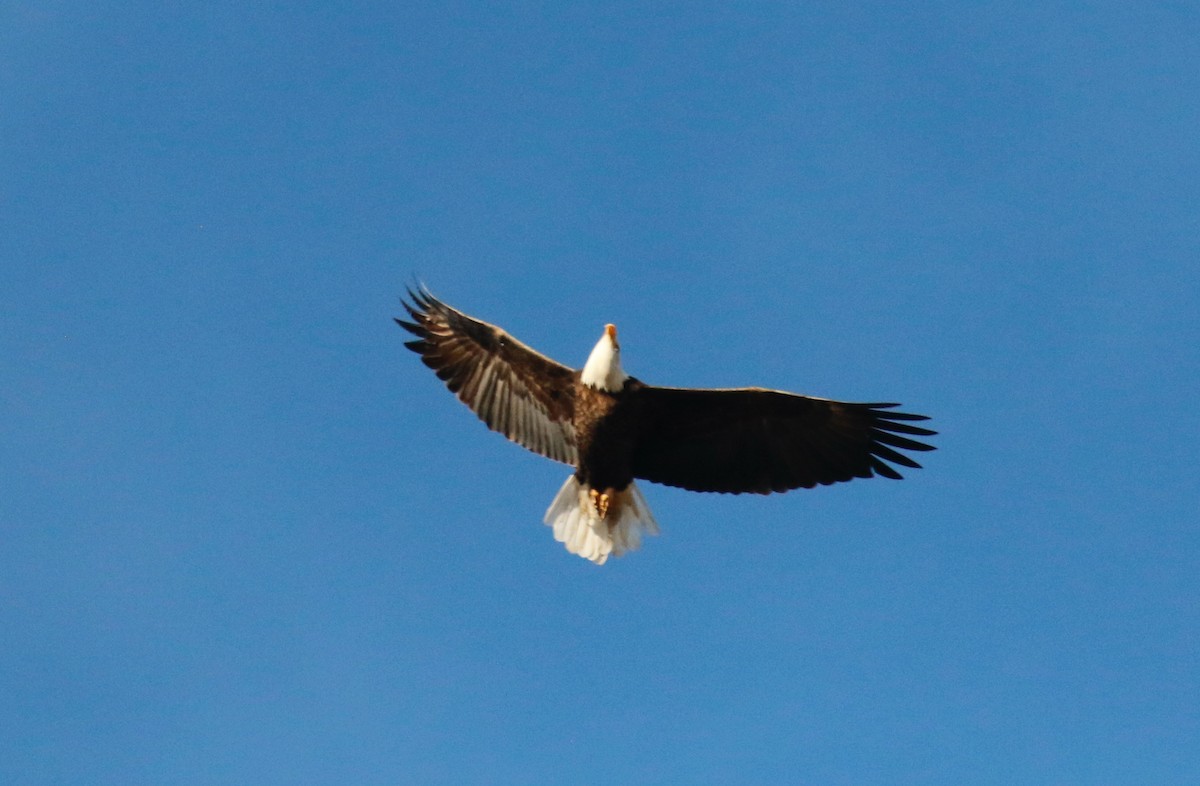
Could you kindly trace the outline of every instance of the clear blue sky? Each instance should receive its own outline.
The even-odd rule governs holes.
[[[1200,783],[1200,485],[1195,474],[1200,371],[1200,11],[1188,3],[825,4],[48,2],[14,0],[0,9],[0,755],[3,784]],[[610,320],[621,327],[626,369],[650,383],[698,386],[764,385],[848,400],[895,400],[935,418],[940,449],[902,483],[875,480],[766,498],[706,496],[646,486],[664,535],[599,569],[556,545],[540,517],[568,471],[488,433],[402,345],[397,297],[415,273],[444,299],[577,366]]]

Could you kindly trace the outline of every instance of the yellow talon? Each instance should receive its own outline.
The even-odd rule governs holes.
[[[590,489],[589,494],[592,503],[598,514],[601,519],[605,518],[609,509],[611,503],[611,499],[610,495],[606,493],[602,493],[595,489]]]

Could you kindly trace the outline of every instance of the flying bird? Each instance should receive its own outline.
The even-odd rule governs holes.
[[[929,437],[937,432],[910,423],[929,418],[895,411],[895,403],[848,403],[761,388],[693,389],[652,386],[624,373],[616,327],[608,323],[581,370],[572,369],[539,353],[501,329],[448,306],[421,286],[402,303],[412,321],[394,320],[417,338],[405,344],[490,428],[533,452],[574,467],[543,517],[565,549],[597,564],[640,547],[642,535],[658,535],[658,526],[634,480],[643,480],[700,492],[767,494],[876,476],[902,478],[892,464],[917,469],[921,465],[900,451],[929,451],[934,447],[911,437]]]

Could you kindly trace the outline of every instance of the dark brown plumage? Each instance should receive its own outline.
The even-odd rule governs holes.
[[[573,465],[576,461],[574,428],[572,422],[574,411],[574,386],[578,373],[538,353],[495,326],[472,318],[442,303],[423,289],[416,293],[409,292],[412,303],[402,303],[414,321],[394,320],[402,327],[418,336],[418,340],[407,342],[405,346],[417,353],[457,397],[476,413],[487,426],[532,451],[557,461]]]
[[[727,389],[685,389],[644,386],[639,392],[640,416],[632,468],[635,477],[697,491],[770,493],[879,475],[894,479],[903,477],[886,462],[919,469],[919,464],[897,450],[930,451],[933,447],[901,435],[930,436],[936,432],[902,422],[926,420],[924,416],[889,411],[896,403],[846,403],[757,388]]]

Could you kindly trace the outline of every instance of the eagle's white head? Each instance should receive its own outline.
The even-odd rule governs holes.
[[[621,390],[629,376],[622,370],[620,362],[620,348],[615,325],[607,323],[603,334],[591,352],[581,374],[581,381],[586,385],[609,392],[617,392]]]

